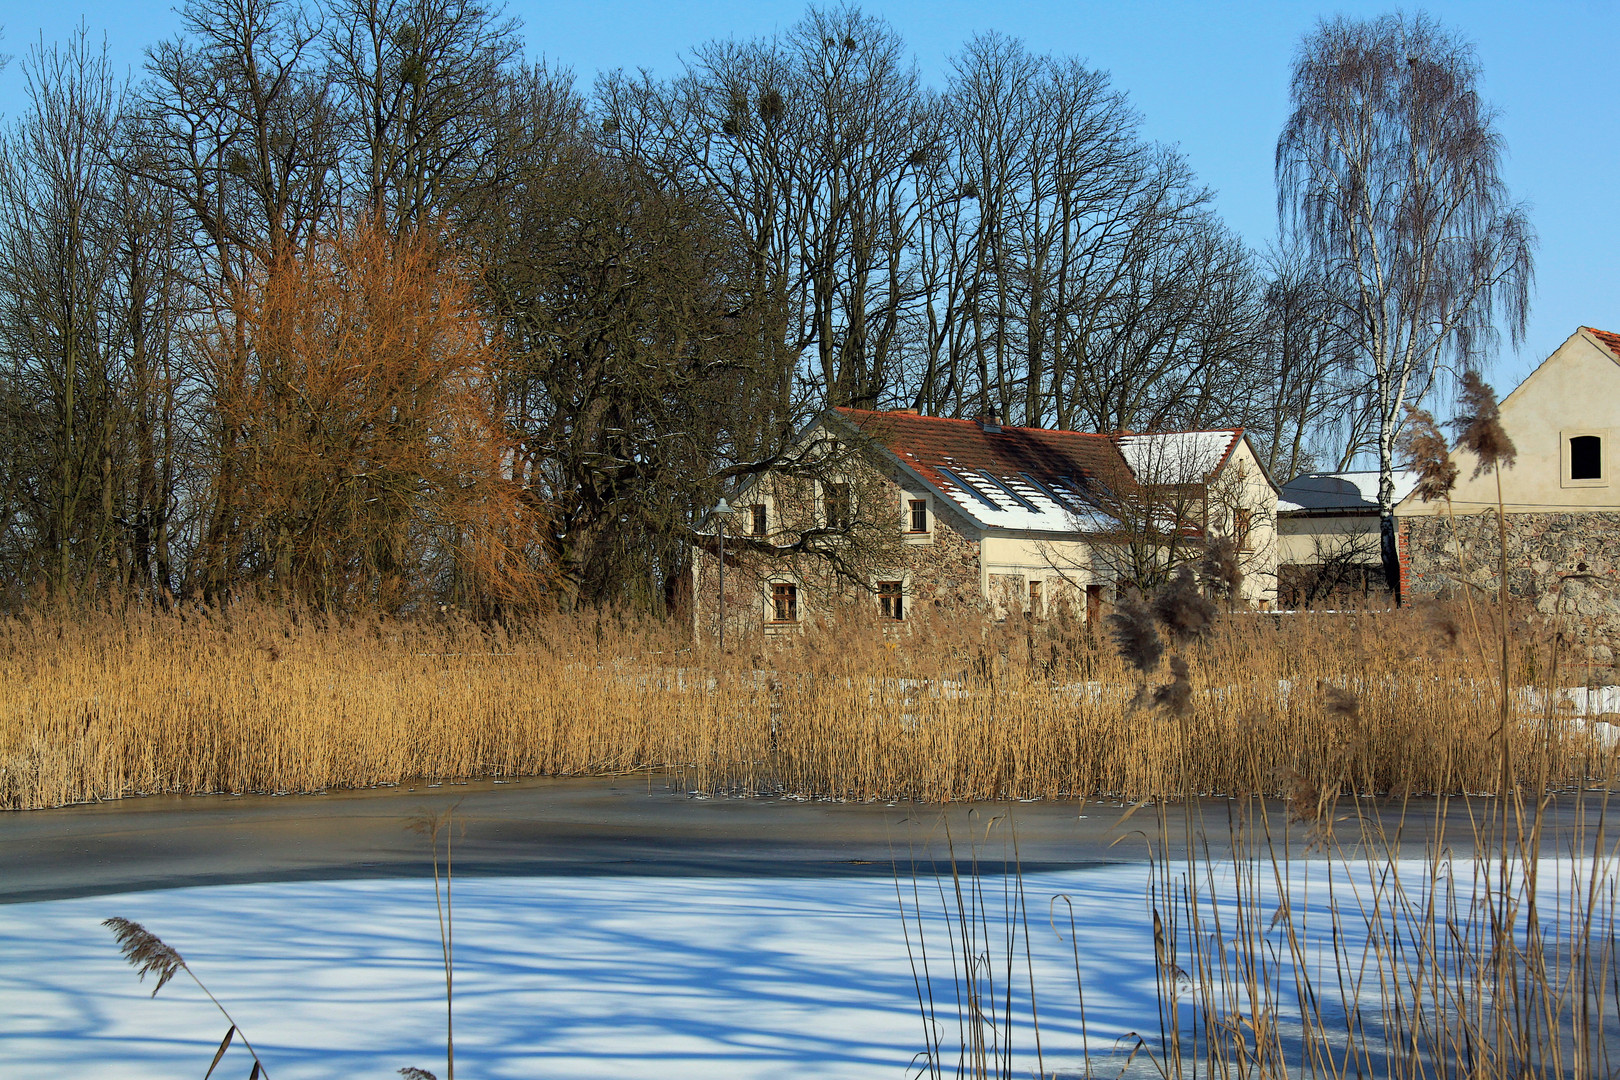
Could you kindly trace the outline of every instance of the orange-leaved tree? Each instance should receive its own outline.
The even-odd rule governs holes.
[[[471,274],[440,226],[426,225],[398,236],[365,222],[317,238],[274,259],[234,306],[231,338],[248,346],[245,376],[218,388],[218,407],[235,435],[229,467],[239,486],[240,575],[276,597],[326,609],[372,607],[393,611],[429,600],[449,600],[486,610],[539,603],[549,591],[542,545],[544,506],[511,479],[510,459],[492,387],[492,352],[466,283]]]

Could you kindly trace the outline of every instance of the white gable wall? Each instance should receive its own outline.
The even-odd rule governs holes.
[[[1502,424],[1517,448],[1516,464],[1502,473],[1502,495],[1508,512],[1551,513],[1573,510],[1611,510],[1620,507],[1620,364],[1607,348],[1583,329],[1571,336],[1500,404]],[[1497,499],[1495,478],[1488,473],[1473,479],[1476,459],[1464,450],[1452,452],[1460,475],[1451,503],[1459,515],[1495,509]],[[1599,482],[1569,480],[1568,446],[1571,435],[1598,435],[1602,440],[1603,477]],[[1434,513],[1438,504],[1425,504],[1414,496],[1405,499],[1396,510],[1402,516]]]

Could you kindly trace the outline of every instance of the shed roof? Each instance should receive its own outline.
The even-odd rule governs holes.
[[[1378,510],[1377,490],[1380,474],[1376,469],[1333,473],[1318,473],[1304,474],[1283,485],[1278,505],[1278,513],[1374,512]],[[1411,493],[1417,482],[1417,473],[1406,470],[1396,470],[1394,474],[1394,501],[1398,503]]]

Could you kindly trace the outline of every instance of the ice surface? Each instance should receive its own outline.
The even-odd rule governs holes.
[[[951,959],[963,932],[944,917],[954,906],[952,882],[902,870],[900,877],[774,879],[583,877],[461,879],[454,886],[457,1070],[463,1078],[900,1078],[912,1074],[926,1035],[918,1004],[918,981],[931,988],[949,1073],[959,1044]],[[176,949],[230,1009],[277,1079],[391,1077],[404,1065],[443,1073],[444,980],[431,880],[246,884],[0,906],[0,1076],[13,1080],[90,1076],[103,1080],[201,1075],[227,1025],[183,973],[154,1000],[122,959],[100,920],[116,914],[142,923]],[[1158,1030],[1148,865],[1134,863],[1026,876],[1024,890],[1045,1069],[1080,1075],[1084,1045],[1102,1055]],[[1351,913],[1341,941],[1357,949],[1356,910],[1383,905],[1369,887],[1376,875],[1305,860],[1288,867],[1295,923],[1314,958],[1330,948],[1333,910]],[[979,878],[992,941],[975,945],[998,989],[1006,983],[1005,913],[1018,910],[1015,878]],[[1036,1070],[1032,1030],[1021,1020],[1014,1033],[1014,1075]],[[1029,978],[1020,944],[1012,970],[1015,1016],[1028,1018]],[[1229,903],[1233,864],[1215,864],[1201,883]],[[248,1058],[233,1047],[221,1074],[245,1077]],[[1075,991],[1075,955],[1086,993],[1084,1038]],[[1543,881],[1567,883],[1580,877],[1549,861]],[[1284,930],[1273,922],[1267,940],[1285,955]],[[1422,864],[1402,863],[1407,881],[1422,883]],[[1450,866],[1466,882],[1470,871],[1459,859]],[[1069,900],[1078,932],[1069,942]]]
[[[877,876],[854,879],[470,878],[454,883],[457,1076],[485,1078],[778,1078],[903,1077],[924,1035],[893,879]],[[431,880],[241,885],[0,906],[0,1076],[15,1080],[92,1076],[106,1080],[201,1076],[227,1025],[183,974],[152,1000],[99,921],[115,914],[140,922],[176,949],[237,1018],[277,1080],[323,1077],[392,1077],[402,1065],[444,1073],[443,973]],[[1067,946],[1045,928],[1046,893],[1074,894],[1093,964],[1110,989],[1087,1009],[1097,1045],[1154,1016],[1151,938],[1142,897],[1144,874],[1130,872],[1046,874],[1025,884],[1038,915],[1036,979],[1051,989],[1051,1009],[1041,1000],[1043,1032],[1060,1058],[1080,1045]],[[221,1070],[246,1076],[248,1058],[235,1047]],[[948,956],[943,922],[929,948]]]

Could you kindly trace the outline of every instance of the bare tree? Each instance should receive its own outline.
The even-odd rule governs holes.
[[[546,148],[518,165],[513,197],[487,210],[478,239],[485,303],[500,352],[500,384],[515,476],[554,524],[548,541],[563,606],[627,599],[654,608],[686,567],[693,520],[719,495],[731,464],[756,454],[758,413],[769,413],[780,383],[768,337],[777,313],[757,308],[750,290],[754,272],[746,247],[705,188],[650,174],[638,162],[597,146],[571,93],[535,103],[533,146]]]
[[[369,222],[340,235],[319,237],[264,271],[265,287],[249,291],[255,305],[236,313],[235,323],[250,343],[252,363],[239,389],[218,403],[244,443],[241,580],[265,583],[277,595],[323,608],[374,607],[389,611],[433,595],[453,596],[470,576],[506,599],[534,598],[544,585],[532,559],[542,523],[521,501],[503,466],[505,443],[490,375],[490,341],[471,304],[468,267],[455,256],[434,223],[401,233]]]
[[[1230,420],[1250,369],[1256,288],[1252,257],[1208,212],[1208,198],[1181,157],[1140,137],[1138,117],[1107,76],[1072,59],[1042,56],[1003,34],[984,34],[971,40],[954,60],[942,103],[945,162],[927,177],[917,257],[925,302],[915,311],[918,357],[908,370],[920,385],[909,395],[916,406],[951,412],[990,411],[1024,425],[1108,430]]]
[[[455,200],[466,187],[485,181],[488,137],[502,127],[493,115],[507,97],[502,92],[508,69],[521,52],[515,23],[475,0],[334,0],[325,43],[333,75],[340,89],[343,141],[357,176],[352,198],[375,220],[403,230]]]
[[[1349,468],[1349,460],[1372,445],[1367,441],[1364,387],[1356,385],[1353,345],[1342,324],[1343,313],[1299,250],[1275,249],[1268,255],[1268,275],[1263,287],[1255,368],[1264,386],[1250,433],[1259,443],[1263,465],[1272,476],[1285,481],[1317,465],[1319,457],[1329,455],[1330,467]]]
[[[1290,83],[1293,111],[1279,139],[1276,158],[1279,215],[1286,233],[1303,236],[1355,343],[1377,428],[1382,563],[1391,590],[1399,589],[1394,513],[1393,455],[1404,406],[1423,397],[1436,373],[1449,363],[1467,369],[1484,357],[1503,323],[1516,344],[1524,332],[1532,274],[1533,232],[1522,207],[1511,204],[1500,171],[1501,145],[1493,111],[1478,95],[1479,66],[1471,45],[1426,16],[1387,15],[1369,22],[1342,18],[1324,22],[1303,42]]]
[[[616,151],[667,182],[709,189],[717,208],[750,247],[758,303],[781,312],[778,353],[793,363],[805,357],[804,377],[818,384],[826,403],[871,408],[888,393],[900,364],[903,323],[921,294],[909,266],[921,205],[917,188],[939,152],[937,118],[897,34],[888,24],[851,7],[810,10],[802,21],[777,38],[748,42],[711,42],[696,49],[684,73],[667,84],[615,75],[597,87],[605,131]]]
[[[184,35],[150,49],[147,80],[138,107],[133,167],[143,179],[173,195],[183,214],[179,234],[189,249],[197,291],[208,309],[213,332],[236,344],[234,349],[205,349],[206,368],[198,373],[218,401],[242,393],[253,360],[249,339],[235,326],[235,314],[258,305],[252,291],[269,283],[262,269],[292,266],[287,257],[318,233],[332,208],[338,151],[330,85],[316,48],[322,31],[307,9],[289,0],[190,0],[181,10]],[[192,584],[212,598],[229,589],[242,551],[242,434],[217,410],[208,438],[209,510]]]
[[[0,145],[0,353],[7,359],[6,472],[0,527],[12,542],[8,570],[23,581],[39,577],[53,595],[74,597],[117,562],[117,532],[124,463],[129,281],[122,263],[123,188],[114,165],[120,151],[120,92],[104,50],[93,48],[83,27],[66,46],[35,46],[23,66],[31,107]]]

